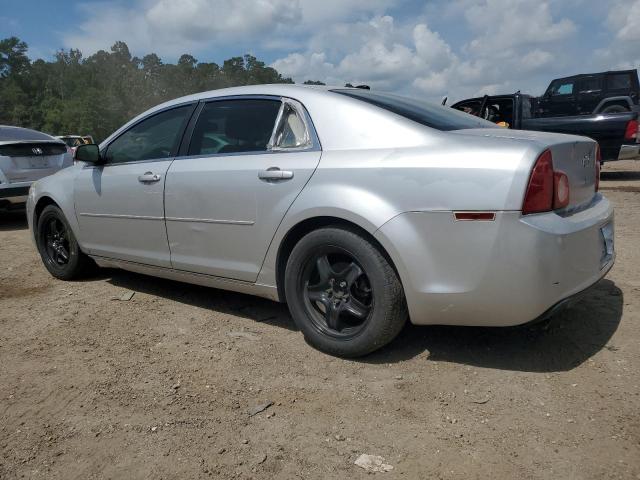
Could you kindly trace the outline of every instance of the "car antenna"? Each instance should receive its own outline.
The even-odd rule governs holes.
[[[370,90],[370,86],[366,85],[362,84],[364,85],[357,85],[355,88],[363,89],[368,90]]]

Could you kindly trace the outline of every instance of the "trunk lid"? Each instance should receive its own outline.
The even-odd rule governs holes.
[[[0,145],[0,168],[9,183],[34,181],[56,172],[68,164],[65,160],[68,155],[66,145],[61,142],[6,142]]]
[[[501,129],[473,129],[469,130],[459,130],[451,133],[466,135],[502,138],[529,143],[540,149],[540,153],[547,149],[551,150],[553,162],[554,171],[564,172],[569,179],[570,191],[569,205],[565,209],[570,210],[579,208],[590,203],[595,195],[596,177],[596,142],[586,137],[545,132]]]

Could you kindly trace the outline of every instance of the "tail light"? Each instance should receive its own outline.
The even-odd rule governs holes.
[[[545,150],[538,158],[534,166],[530,176],[523,204],[522,211],[524,215],[528,214],[545,212],[565,207],[569,204],[570,194],[570,187],[567,175],[563,172],[553,170],[552,154],[550,150]]]
[[[633,140],[640,141],[640,134],[639,136],[640,125],[637,120],[630,120],[627,124],[624,139],[627,140]]]

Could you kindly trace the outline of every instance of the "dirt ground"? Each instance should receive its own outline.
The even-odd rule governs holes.
[[[330,479],[365,478],[368,473],[353,464],[361,453],[381,455],[394,470],[376,474],[385,478],[517,478],[581,479],[640,478],[640,163],[621,162],[604,167],[602,190],[615,203],[617,263],[606,279],[597,284],[585,300],[556,318],[548,327],[501,329],[408,326],[392,345],[362,360],[342,360],[325,355],[309,347],[295,328],[285,306],[256,298],[116,271],[105,271],[89,281],[69,283],[54,280],[44,269],[32,245],[22,214],[0,218],[0,479],[181,478]],[[250,416],[250,409],[273,401],[268,409]]]

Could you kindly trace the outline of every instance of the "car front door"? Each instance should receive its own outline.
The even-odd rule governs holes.
[[[75,181],[74,190],[76,212],[80,228],[80,242],[89,254],[158,266],[170,267],[170,257],[165,225],[163,200],[165,175],[177,151],[188,120],[196,105],[191,103],[154,114],[138,122],[116,138],[102,152],[105,164],[84,166]]]
[[[568,116],[577,114],[576,105],[575,84],[574,80],[557,80],[553,82],[543,98],[540,105],[543,109],[542,116]]]
[[[213,100],[203,104],[196,121],[192,121],[192,133],[186,156],[177,158],[168,170],[165,192],[166,223],[173,268],[250,282],[256,280],[270,242],[285,213],[317,167],[320,157],[319,144],[305,108],[295,101],[273,97],[243,97],[239,98]]]

